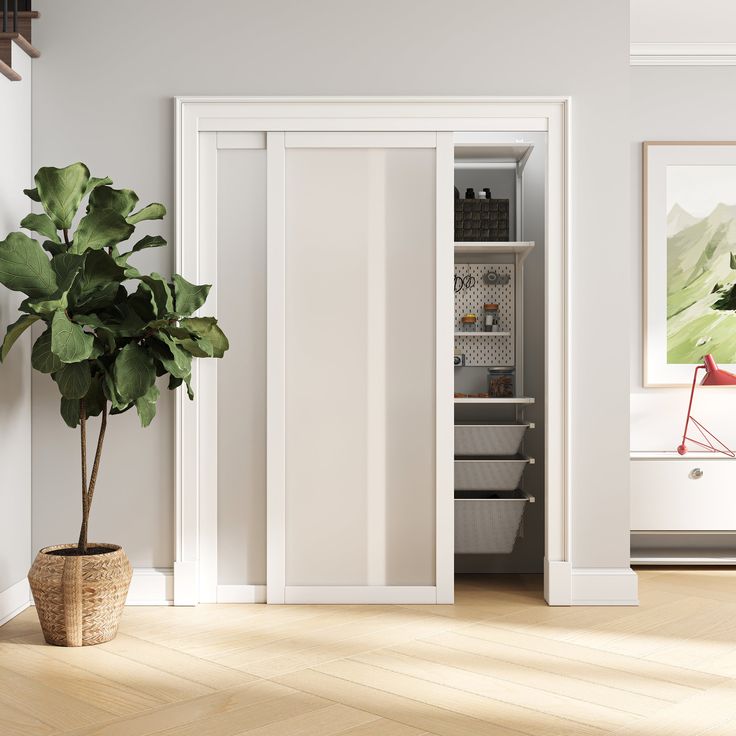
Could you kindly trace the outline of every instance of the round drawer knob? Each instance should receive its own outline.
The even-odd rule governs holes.
[[[689,476],[690,478],[695,480],[699,479],[703,477],[703,470],[700,468],[694,468],[694,469],[690,471]]]

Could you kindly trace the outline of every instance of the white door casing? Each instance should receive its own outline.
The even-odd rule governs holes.
[[[453,599],[454,544],[453,533],[452,449],[453,408],[451,363],[446,357],[452,350],[452,296],[440,274],[452,272],[452,224],[450,207],[437,207],[436,236],[436,553],[434,586],[361,586],[288,589],[286,585],[284,521],[285,510],[285,212],[284,193],[286,139],[292,145],[313,144],[325,135],[324,145],[334,145],[341,135],[361,132],[372,145],[389,146],[392,133],[410,132],[420,140],[432,140],[436,153],[436,192],[450,191],[453,131],[548,131],[546,254],[546,496],[545,597],[550,604],[565,605],[571,603],[569,381],[569,98],[177,98],[177,210],[176,214],[177,270],[190,281],[216,284],[217,148],[263,147],[264,133],[267,152],[268,288],[268,419],[267,598],[269,602],[451,603]],[[217,601],[217,373],[214,361],[200,361],[192,376],[198,400],[177,396],[176,445],[176,549],[174,596],[177,606]],[[264,600],[264,590],[240,586],[243,603]],[[216,315],[215,288],[205,308]]]

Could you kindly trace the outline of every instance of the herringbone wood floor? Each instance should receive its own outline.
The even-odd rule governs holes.
[[[32,608],[0,629],[0,735],[9,736],[64,734],[78,736],[237,736],[417,736],[431,734],[446,736],[590,736],[609,733],[621,736],[732,736],[736,733],[736,570],[640,570],[640,608],[549,608],[543,605],[538,577],[459,578],[456,606],[293,606],[222,605],[193,608],[127,608],[117,640],[93,648],[65,649],[45,646]]]

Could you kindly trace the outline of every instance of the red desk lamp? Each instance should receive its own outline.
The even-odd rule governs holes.
[[[692,416],[691,412],[698,373],[701,369],[705,371],[705,375],[700,385],[736,385],[736,374],[718,368],[711,354],[707,354],[703,359],[704,365],[699,365],[695,368],[686,420],[681,444],[677,448],[677,452],[683,456],[688,450],[686,444],[687,440],[707,452],[721,453],[730,457],[736,457],[736,453],[728,447]],[[691,422],[700,433],[702,439],[696,439],[687,435],[688,428]]]

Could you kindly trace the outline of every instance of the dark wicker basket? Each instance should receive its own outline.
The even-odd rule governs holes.
[[[455,199],[455,213],[454,238],[456,242],[471,241],[496,242],[509,240],[509,199]]]

